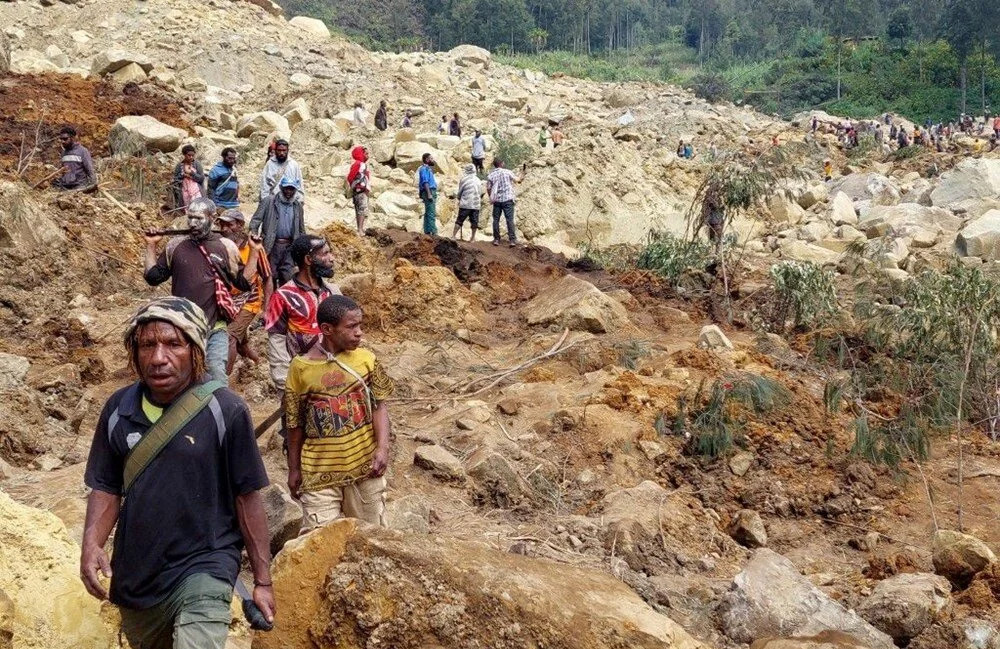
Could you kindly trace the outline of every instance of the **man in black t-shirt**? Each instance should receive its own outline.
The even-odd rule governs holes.
[[[210,327],[202,310],[188,299],[166,296],[141,308],[130,324],[125,340],[129,363],[141,380],[115,392],[102,409],[84,475],[89,494],[81,559],[81,577],[88,592],[99,599],[109,599],[121,609],[123,629],[131,646],[143,649],[222,649],[226,643],[234,585],[238,574],[242,547],[246,546],[254,577],[253,600],[270,622],[275,610],[270,574],[270,554],[266,516],[259,490],[268,484],[247,405],[226,387],[216,389],[208,402],[152,458],[126,490],[125,475],[126,457],[161,418],[170,416],[169,407],[205,378],[205,341]],[[111,563],[103,547],[117,522]],[[112,578],[107,591],[98,572]]]

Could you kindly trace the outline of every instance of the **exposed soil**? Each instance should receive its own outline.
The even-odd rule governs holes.
[[[66,124],[77,128],[80,142],[89,149],[95,157],[109,154],[108,135],[116,119],[128,115],[150,115],[165,123],[182,128],[187,126],[176,101],[146,86],[141,88],[133,84],[118,88],[106,82],[80,78],[75,75],[9,75],[0,80],[0,102],[4,107],[0,120],[0,171],[14,171],[23,152],[28,152],[37,140],[40,149],[36,154],[35,161],[52,164],[57,163],[60,155],[57,138],[58,130]],[[38,168],[27,175],[29,179],[36,180],[46,174]]]

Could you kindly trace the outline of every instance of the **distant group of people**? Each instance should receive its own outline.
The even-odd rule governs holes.
[[[922,125],[914,123],[910,129],[895,119],[890,113],[885,113],[880,120],[842,120],[832,126],[822,123],[815,114],[811,119],[809,129],[814,136],[817,132],[834,133],[843,149],[849,150],[859,146],[861,137],[869,136],[878,148],[888,151],[914,146],[929,148],[941,153],[958,150],[957,138],[963,135],[976,138],[975,151],[981,151],[986,146],[992,152],[1000,143],[1000,115],[991,117],[987,112],[980,120],[963,113],[955,120],[934,122],[928,118]],[[981,143],[984,138],[988,144]]]

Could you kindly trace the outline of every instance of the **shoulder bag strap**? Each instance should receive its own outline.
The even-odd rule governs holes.
[[[367,384],[357,371],[327,352],[327,357],[338,365],[342,369],[356,379],[357,382],[361,385],[366,397],[368,403],[369,417],[374,418],[374,400],[370,389]]]
[[[165,447],[191,420],[209,404],[215,391],[225,386],[221,381],[211,381],[188,389],[165,411],[161,417],[142,437],[126,458],[124,472],[123,493],[127,494],[134,482]]]

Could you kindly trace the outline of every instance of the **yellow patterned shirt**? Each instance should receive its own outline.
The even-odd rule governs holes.
[[[291,361],[285,387],[284,404],[287,428],[302,428],[305,436],[301,454],[302,486],[303,491],[313,491],[350,484],[364,478],[369,474],[377,447],[372,421],[372,409],[393,393],[394,384],[370,350],[360,348],[336,354],[336,360],[350,368],[363,379],[367,389],[349,372],[344,370],[335,360],[298,356]]]

